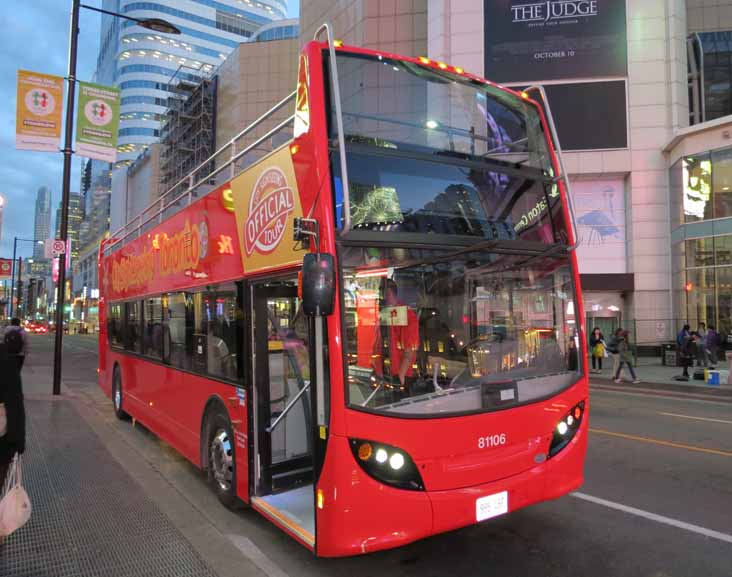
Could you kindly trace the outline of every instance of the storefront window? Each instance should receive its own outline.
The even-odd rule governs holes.
[[[709,238],[695,239],[686,241],[686,267],[714,266],[714,238]]]
[[[726,335],[732,333],[732,267],[719,267],[717,271],[718,303],[718,330]]]
[[[732,264],[732,235],[718,236],[714,239],[715,251],[715,265],[727,265]]]
[[[712,153],[712,176],[714,203],[714,217],[719,218],[732,216],[732,149],[726,149]]]
[[[701,269],[689,269],[687,272],[687,282],[686,289],[688,293],[687,299],[688,305],[687,309],[688,315],[688,321],[692,327],[697,327],[699,322],[703,322],[707,324],[715,324],[715,277],[713,268],[703,268]]]

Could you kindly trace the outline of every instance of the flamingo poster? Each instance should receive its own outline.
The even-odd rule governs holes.
[[[599,180],[573,180],[572,188],[578,232],[582,242],[578,250],[579,266],[581,274],[621,274],[627,272],[625,205],[625,187],[623,179],[603,179]]]

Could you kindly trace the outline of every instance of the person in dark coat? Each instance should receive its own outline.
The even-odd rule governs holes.
[[[6,434],[0,437],[0,490],[2,489],[9,467],[16,453],[23,454],[25,449],[25,413],[20,374],[16,360],[13,355],[9,354],[4,343],[0,343],[0,403],[4,403],[7,423]]]

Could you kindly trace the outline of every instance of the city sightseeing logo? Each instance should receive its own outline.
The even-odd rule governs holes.
[[[512,18],[512,23],[546,23],[551,21],[574,20],[585,17],[593,17],[598,15],[598,8],[597,4],[598,0],[562,0],[548,1],[543,2],[531,3],[511,6]]]
[[[278,167],[270,167],[262,173],[255,184],[249,203],[249,214],[244,225],[245,248],[248,257],[256,250],[262,254],[269,254],[277,248],[284,235],[288,217],[294,209],[294,195],[283,172]]]
[[[36,88],[27,92],[24,99],[26,107],[29,111],[38,116],[46,116],[52,113],[55,109],[56,104],[53,95],[49,92],[45,90]]]
[[[85,116],[90,123],[96,126],[104,126],[110,123],[113,119],[113,115],[111,107],[107,103],[102,100],[97,99],[87,102],[84,108],[84,112]]]

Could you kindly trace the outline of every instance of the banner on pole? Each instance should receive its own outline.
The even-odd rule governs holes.
[[[61,124],[63,103],[64,81],[62,77],[21,70],[17,70],[16,136],[16,149],[41,151],[58,152],[61,144]]]
[[[120,97],[119,89],[90,83],[78,82],[79,92],[77,103],[76,145],[75,150],[78,155],[108,162],[115,162],[116,158],[117,135],[119,119]]]
[[[0,261],[0,279],[4,279],[11,278],[12,274],[12,259],[6,259],[2,258]]]

